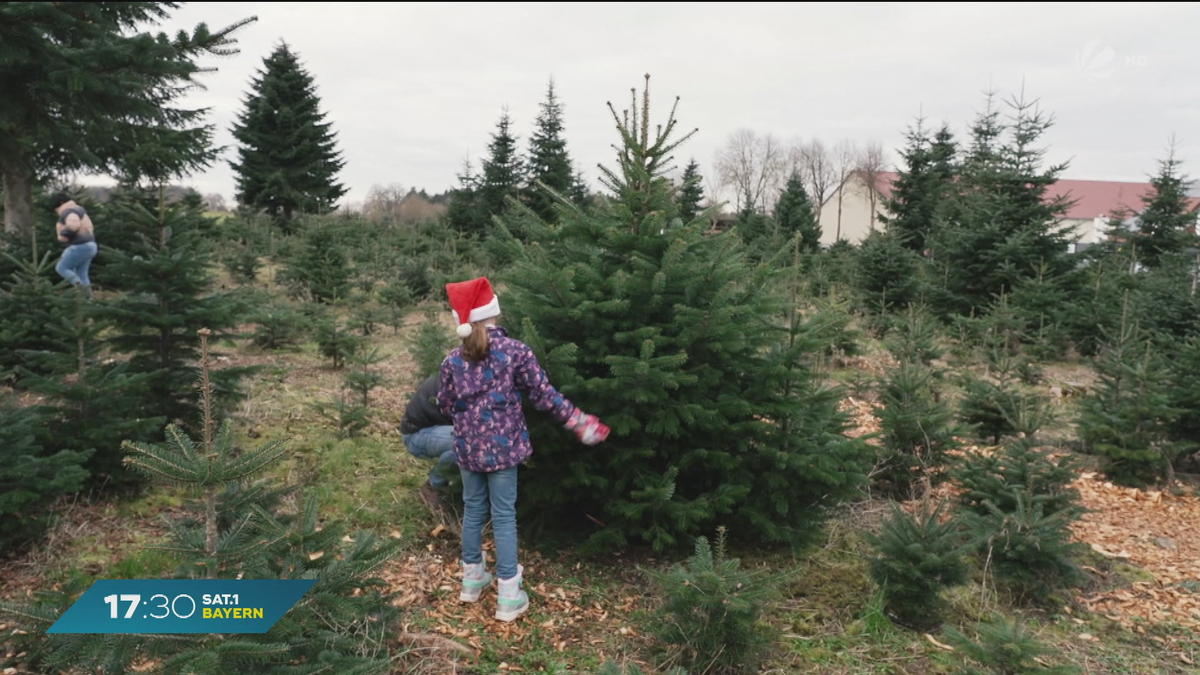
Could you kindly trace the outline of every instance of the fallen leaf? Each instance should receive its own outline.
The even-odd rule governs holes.
[[[942,643],[937,640],[930,634],[927,633],[923,635],[930,643],[939,648],[951,652],[956,651],[948,645]]]
[[[436,537],[440,535],[446,529],[444,525],[439,524],[432,530],[431,535],[432,537]]]
[[[402,536],[400,531],[398,530],[392,530],[389,536],[394,539],[400,539]]]
[[[1093,641],[1097,639],[1094,636],[1088,633],[1082,633],[1078,635],[1079,639],[1086,641]]]
[[[323,551],[318,551],[307,554],[310,561],[315,561],[323,557],[324,553]]]

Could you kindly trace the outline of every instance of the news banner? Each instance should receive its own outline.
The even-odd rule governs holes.
[[[93,634],[265,633],[317,583],[314,579],[263,580],[98,580],[48,629],[46,633]]]

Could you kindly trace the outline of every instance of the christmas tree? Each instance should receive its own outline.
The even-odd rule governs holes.
[[[195,424],[199,419],[196,393],[190,384],[196,380],[199,343],[195,331],[206,326],[219,336],[229,335],[243,314],[244,304],[236,294],[213,292],[209,269],[213,262],[211,246],[200,235],[205,220],[199,205],[188,201],[167,206],[163,188],[159,186],[157,210],[152,211],[139,201],[127,201],[114,207],[114,213],[131,223],[137,234],[126,245],[126,251],[110,251],[113,261],[109,271],[126,291],[100,308],[99,317],[113,325],[110,348],[129,356],[129,373],[149,375],[145,385],[137,390],[142,417],[161,417],[168,423]],[[248,370],[241,368],[226,368],[214,375],[220,395],[231,400],[237,382]]]
[[[686,222],[694,220],[703,210],[702,204],[704,199],[703,185],[698,163],[694,159],[689,162],[683,174],[677,195],[678,208],[680,217]]]
[[[293,231],[293,216],[297,213],[325,213],[334,209],[345,189],[335,178],[345,164],[336,148],[335,135],[320,109],[320,102],[312,76],[300,65],[298,57],[286,44],[280,44],[264,62],[264,67],[252,82],[252,90],[232,132],[239,143],[238,160],[230,163],[237,176],[237,199],[241,204],[265,211],[279,221],[285,232]]]
[[[531,137],[528,158],[528,186],[525,199],[531,210],[546,222],[556,222],[558,218],[555,210],[556,198],[545,191],[551,190],[563,196],[569,196],[575,182],[575,177],[563,134],[563,108],[555,93],[554,84],[552,79],[549,84],[545,101],[541,104],[540,113],[535,122],[535,129]]]
[[[519,198],[521,188],[525,183],[525,165],[517,149],[518,138],[513,135],[511,129],[511,119],[506,108],[497,124],[497,128],[488,147],[488,157],[484,160],[478,186],[478,207],[480,211],[480,219],[475,224],[482,229],[473,234],[485,234],[492,230],[492,217],[502,214],[507,208],[507,198]]]
[[[669,178],[673,151],[693,134],[678,137],[674,109],[663,125],[651,126],[648,91],[621,116],[610,105],[620,138],[616,169],[601,168],[611,197],[586,212],[567,210],[557,227],[533,219],[533,244],[507,239],[517,263],[504,277],[504,308],[515,335],[529,344],[562,394],[613,427],[605,446],[582,450],[570,435],[539,414],[528,414],[535,453],[522,482],[524,518],[557,519],[577,531],[583,523],[602,523],[589,542],[596,548],[643,540],[659,549],[676,546],[724,521],[736,536],[759,540],[796,540],[811,532],[823,509],[861,483],[867,456],[865,445],[843,436],[848,419],[837,409],[838,393],[823,387],[809,363],[824,346],[797,316],[797,280],[770,266],[750,267],[735,234],[708,235],[706,218],[678,219]]]
[[[789,240],[798,234],[801,238],[801,246],[804,251],[811,252],[819,251],[821,231],[819,222],[804,186],[804,182],[798,173],[792,173],[775,207],[774,220],[779,236]]]
[[[1141,198],[1145,207],[1137,218],[1137,229],[1130,241],[1137,246],[1140,260],[1148,267],[1157,267],[1164,256],[1197,246],[1195,230],[1196,213],[1192,210],[1188,193],[1192,183],[1182,172],[1182,161],[1176,157],[1173,143],[1167,158],[1159,162],[1159,173],[1150,179],[1152,191]]]
[[[41,351],[68,352],[75,347],[54,329],[62,320],[66,305],[62,295],[63,290],[50,280],[48,273],[54,266],[49,250],[37,260],[20,260],[4,252],[0,252],[16,269],[10,280],[0,286],[0,314],[4,319],[0,324],[0,381],[14,382],[30,374],[48,374],[47,364],[41,363],[30,353]]]
[[[204,23],[173,36],[134,32],[137,27],[166,21],[176,3],[5,3],[0,6],[0,41],[6,66],[0,76],[0,86],[5,92],[5,121],[0,137],[0,178],[3,184],[5,232],[28,234],[34,226],[33,193],[39,178],[82,170],[119,175],[168,175],[207,165],[215,155],[210,143],[211,127],[200,125],[205,109],[181,108],[174,105],[198,83],[196,76],[209,70],[196,63],[200,57],[236,55],[232,35],[254,18],[214,31]]]
[[[927,248],[938,219],[942,202],[950,195],[955,174],[954,164],[957,147],[948,128],[944,125],[931,140],[923,119],[919,118],[916,125],[906,133],[907,145],[900,155],[904,165],[893,183],[891,194],[884,204],[887,215],[881,215],[880,220],[907,248],[922,254]]]

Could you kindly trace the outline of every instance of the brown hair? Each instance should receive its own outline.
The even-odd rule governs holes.
[[[474,362],[480,362],[484,360],[489,356],[490,350],[490,345],[488,333],[488,329],[484,322],[476,322],[471,324],[472,330],[471,334],[463,340],[462,354],[468,360]]]

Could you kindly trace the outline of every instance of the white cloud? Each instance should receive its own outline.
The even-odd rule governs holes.
[[[1151,171],[1175,132],[1184,158],[1200,163],[1200,83],[1195,82],[1191,43],[1200,8],[1162,3],[1012,5],[878,4],[831,5],[617,3],[588,5],[551,4],[185,3],[164,28],[172,31],[205,22],[216,28],[253,14],[260,19],[238,33],[241,55],[208,63],[219,68],[187,103],[211,106],[219,145],[234,145],[229,130],[254,71],[279,40],[287,39],[314,76],[348,164],[341,178],[352,190],[346,199],[358,202],[372,185],[396,183],[439,191],[451,186],[465,156],[478,160],[506,103],[524,142],[551,75],[566,107],[567,142],[577,164],[594,182],[597,162],[610,163],[615,135],[606,100],[620,110],[628,107],[629,93],[649,71],[657,121],[665,116],[675,95],[681,96],[680,127],[701,132],[678,152],[680,164],[694,155],[706,170],[728,133],[743,127],[788,138],[877,141],[894,150],[919,109],[935,123],[946,120],[961,134],[982,103],[981,91],[991,85],[1007,96],[1022,87],[1058,120],[1048,135],[1051,162],[1072,159],[1069,177],[1138,180]],[[223,162],[189,181],[203,191],[233,195],[233,177]],[[1076,56],[1092,41],[1113,52],[1113,60],[1098,70],[1081,67]]]

